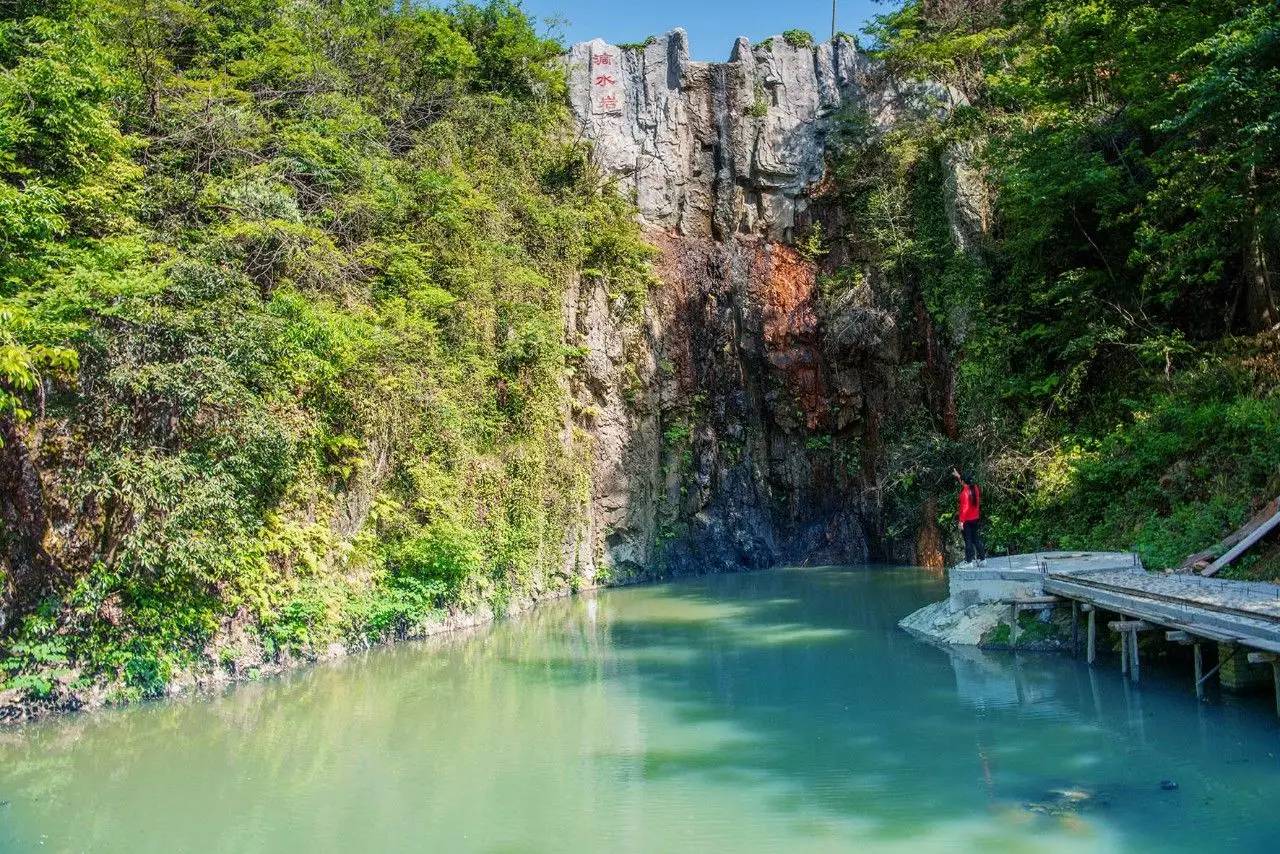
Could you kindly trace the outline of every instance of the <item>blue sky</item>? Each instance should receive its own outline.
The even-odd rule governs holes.
[[[831,0],[698,0],[617,0],[610,2],[595,0],[523,0],[525,11],[541,20],[558,17],[566,21],[556,29],[567,45],[599,36],[613,43],[642,41],[648,36],[666,32],[680,25],[689,32],[691,52],[699,60],[726,60],[736,37],[745,35],[754,42],[792,28],[808,30],[822,41],[831,35]],[[895,5],[871,0],[838,0],[838,20],[841,31],[858,32],[869,17],[888,11]]]

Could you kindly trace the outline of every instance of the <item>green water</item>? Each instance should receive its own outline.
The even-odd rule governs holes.
[[[854,568],[781,570],[605,592],[558,603],[471,636],[387,648],[207,698],[76,716],[0,734],[0,850],[170,852],[583,852],[935,850],[1062,851],[1274,850],[1280,817],[1280,729],[1264,699],[1196,704],[1183,671],[1145,667],[1142,689],[1129,689],[1111,664],[1092,671],[1068,657],[946,652],[914,640],[894,626],[896,619],[943,593],[939,583],[919,571]],[[1078,803],[1053,791],[1065,789],[1089,796]]]

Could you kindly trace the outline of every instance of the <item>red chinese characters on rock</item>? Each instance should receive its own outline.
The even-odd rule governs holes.
[[[619,80],[611,71],[616,65],[615,53],[594,49],[590,54],[591,64],[592,99],[595,112],[599,114],[620,114],[622,104]]]

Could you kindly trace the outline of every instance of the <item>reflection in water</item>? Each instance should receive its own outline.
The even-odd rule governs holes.
[[[1272,805],[1280,773],[1277,732],[1265,702],[1197,705],[1182,672],[1152,673],[1137,690],[1107,667],[1091,671],[1068,657],[936,649],[896,629],[896,619],[942,593],[938,582],[915,570],[803,569],[718,577],[608,592],[548,606],[491,630],[373,652],[209,698],[76,717],[0,734],[0,827],[0,850],[107,851],[540,851],[845,850],[1197,850],[1208,846],[1263,851],[1280,827]]]

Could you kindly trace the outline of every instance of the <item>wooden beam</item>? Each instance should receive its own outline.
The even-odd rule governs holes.
[[[1079,604],[1076,600],[1072,600],[1072,614],[1071,618],[1072,624],[1072,632],[1071,649],[1073,657],[1077,657],[1079,653]]]
[[[1024,596],[1016,597],[1010,601],[1019,607],[1055,605],[1066,601],[1061,597],[1050,595],[1042,596]]]
[[[1138,641],[1138,631],[1135,629],[1127,632],[1127,634],[1131,649],[1130,656],[1130,674],[1132,682],[1138,683],[1140,678],[1140,659]]]
[[[1280,496],[1265,505],[1244,525],[1210,548],[1189,556],[1176,568],[1174,572],[1199,572],[1211,564],[1219,554],[1224,554],[1263,523],[1280,511]]]
[[[1019,636],[1019,624],[1018,620],[1020,611],[1024,608],[1037,608],[1061,604],[1069,600],[1060,597],[1049,595],[1041,596],[1021,596],[1006,600],[1010,607],[1010,648],[1015,647]]]
[[[1273,658],[1271,662],[1273,677],[1273,686],[1275,694],[1275,698],[1277,715],[1280,716],[1280,662]]]
[[[1197,642],[1193,646],[1195,685],[1195,692],[1198,700],[1204,700],[1204,687],[1203,666],[1201,644]]]
[[[1259,664],[1272,663],[1277,661],[1277,655],[1273,653],[1263,652],[1249,652],[1247,659],[1250,664]]]
[[[1218,663],[1207,673],[1200,677],[1197,682],[1197,692],[1199,693],[1204,682],[1216,674],[1221,667],[1238,653],[1239,647],[1234,645],[1230,645],[1231,654],[1224,658],[1220,652]]]
[[[1121,635],[1121,664],[1122,674],[1127,673],[1132,681],[1136,683],[1140,678],[1140,660],[1137,636],[1138,632],[1153,629],[1154,625],[1142,620],[1121,620],[1108,622],[1108,627]]]
[[[1088,612],[1087,639],[1087,663],[1092,666],[1096,660],[1096,611],[1090,606]]]
[[[1167,642],[1174,642],[1186,645],[1192,643],[1192,636],[1185,631],[1179,630],[1165,631]]]
[[[1270,518],[1263,522],[1236,545],[1200,573],[1204,576],[1212,576],[1229,564],[1259,541],[1280,524],[1280,511],[1276,511]]]

